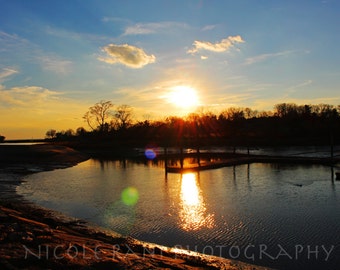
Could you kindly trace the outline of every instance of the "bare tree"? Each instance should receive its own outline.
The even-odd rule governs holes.
[[[86,132],[85,128],[81,127],[78,127],[76,130],[76,135],[78,136],[82,136],[86,134]]]
[[[274,115],[275,115],[282,118],[290,116],[296,117],[298,112],[298,106],[294,103],[279,103],[281,104],[276,104],[274,107]]]
[[[66,137],[71,137],[75,135],[75,134],[74,130],[70,129],[69,129],[65,131],[64,134]]]
[[[117,129],[125,129],[129,127],[132,123],[132,112],[133,110],[131,106],[127,105],[124,104],[117,107],[117,108],[114,115],[115,117],[115,125]]]
[[[111,115],[110,109],[114,106],[113,105],[111,101],[105,101],[103,100],[90,107],[83,117],[83,118],[87,123],[89,127],[93,130],[98,130],[102,132],[104,131],[105,127],[105,126],[109,125],[106,123]]]
[[[225,119],[233,121],[243,119],[245,118],[245,114],[244,113],[243,108],[233,107],[231,107],[226,110],[224,110],[221,114]]]
[[[51,129],[47,131],[45,135],[47,136],[45,137],[52,139],[56,137],[56,130],[52,129]]]

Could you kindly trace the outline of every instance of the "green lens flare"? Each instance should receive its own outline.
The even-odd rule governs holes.
[[[122,192],[121,196],[122,200],[125,205],[132,206],[136,204],[139,198],[139,194],[137,189],[133,187],[126,187]]]

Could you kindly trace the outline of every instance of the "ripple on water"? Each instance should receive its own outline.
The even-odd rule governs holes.
[[[164,181],[164,172],[157,168],[151,169],[145,165],[128,163],[128,169],[109,161],[103,168],[93,161],[72,168],[27,176],[25,183],[18,187],[18,192],[40,204],[66,213],[77,214],[77,218],[87,218],[91,221],[114,230],[121,234],[130,235],[141,240],[171,246],[180,245],[188,249],[195,250],[196,246],[203,248],[208,245],[216,247],[220,245],[231,246],[241,246],[267,244],[273,251],[279,244],[285,247],[293,247],[298,244],[303,245],[323,244],[328,245],[340,243],[340,206],[338,196],[340,186],[338,182],[331,182],[331,168],[322,166],[255,164],[225,168],[201,172],[189,177],[184,185],[182,175],[170,174]],[[120,199],[120,193],[128,186],[134,186],[139,192],[139,201],[134,205],[124,205]],[[200,220],[190,223],[191,217],[200,218]],[[182,226],[184,221],[194,227]]]

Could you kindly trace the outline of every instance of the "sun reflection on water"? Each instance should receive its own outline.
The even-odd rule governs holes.
[[[202,192],[198,184],[196,176],[194,173],[187,173],[182,175],[181,180],[181,190],[180,197],[181,199],[179,216],[180,218],[180,227],[186,231],[197,230],[204,227],[211,228],[214,226],[214,217],[212,214],[206,215],[206,207],[203,199]]]

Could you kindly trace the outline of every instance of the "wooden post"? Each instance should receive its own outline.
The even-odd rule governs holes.
[[[331,130],[330,135],[330,142],[331,146],[330,144],[331,150],[330,148],[331,152],[331,158],[333,161],[334,155],[334,141],[333,130]]]
[[[200,166],[200,150],[198,145],[197,147],[197,161],[199,168]]]
[[[250,164],[248,161],[247,168],[247,179],[249,183],[250,180]]]
[[[199,150],[200,144],[200,138],[198,122],[196,120],[195,124],[196,130],[196,138],[197,154],[197,161],[199,168],[200,166],[200,148]]]
[[[183,148],[181,144],[180,149],[180,166],[182,170],[183,168],[184,161],[183,154]]]
[[[167,151],[167,147],[164,147],[164,151],[165,159],[164,157],[165,167],[165,173],[167,176],[168,170],[168,160]]]

